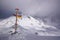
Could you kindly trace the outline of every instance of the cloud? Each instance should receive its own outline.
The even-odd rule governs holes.
[[[3,8],[10,9],[14,10],[17,6],[20,10],[21,11],[25,14],[28,15],[32,15],[39,14],[41,16],[42,14],[42,16],[52,13],[50,12],[54,12],[57,8],[57,1],[55,0],[3,0],[2,3],[3,6],[5,7]]]

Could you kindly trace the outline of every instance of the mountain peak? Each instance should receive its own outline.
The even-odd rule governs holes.
[[[22,16],[21,20],[19,17],[18,20],[18,25],[21,25],[19,26],[23,28],[24,29],[32,31],[30,32],[34,32],[38,31],[36,32],[40,33],[43,32],[41,33],[47,32],[47,33],[51,32],[55,30],[56,30],[58,29],[54,26],[49,25],[45,24],[42,20],[40,21],[36,19],[31,16]],[[12,16],[0,22],[0,26],[0,30],[3,30],[1,28],[12,28],[13,24],[14,26],[15,24],[16,19],[15,16]],[[19,27],[18,26],[18,28],[19,28]]]
[[[19,25],[26,29],[31,29],[42,30],[46,30],[43,28],[51,28],[56,29],[56,27],[44,24],[44,22],[42,20],[41,22],[38,20],[30,16],[23,16],[22,19],[18,18],[18,25]],[[0,24],[1,26],[10,27],[15,24],[15,20],[16,20],[15,16],[12,16],[0,22]]]

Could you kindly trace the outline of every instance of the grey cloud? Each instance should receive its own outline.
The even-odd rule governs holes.
[[[3,4],[4,8],[13,9],[14,10],[17,6],[20,10],[21,11],[22,10],[24,14],[28,15],[32,15],[39,14],[43,16],[44,15],[46,15],[52,12],[54,12],[57,7],[57,0],[4,0],[6,1],[2,1],[2,6]]]

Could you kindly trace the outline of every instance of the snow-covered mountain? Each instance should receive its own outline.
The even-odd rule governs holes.
[[[40,21],[30,16],[23,16],[22,19],[18,18],[18,23],[19,27],[17,28],[21,28],[19,30],[22,28],[28,31],[28,29],[30,33],[36,33],[36,32],[40,35],[45,35],[43,36],[48,35],[59,35],[59,30],[54,26],[49,25],[45,24],[41,19]],[[0,31],[3,29],[8,29],[9,31],[9,28],[14,28],[11,26],[15,25],[15,16],[12,16],[6,19],[1,21],[0,24]]]

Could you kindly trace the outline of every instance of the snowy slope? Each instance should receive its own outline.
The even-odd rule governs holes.
[[[30,18],[29,18],[26,16],[25,15],[22,19],[18,18],[18,25],[19,25],[26,29],[31,29],[42,30],[46,30],[42,28],[44,25],[44,28],[52,28],[56,29],[56,27],[48,25],[46,25],[42,22],[40,22],[32,17],[30,15]],[[13,16],[11,17],[6,19],[0,22],[0,27],[5,27],[3,26],[7,27],[10,27],[15,24],[15,17]]]
[[[39,21],[36,19],[30,16],[23,16],[22,19],[18,18],[18,25],[19,25],[24,29],[29,30],[29,32],[38,32],[40,34],[38,35],[43,35],[48,34],[46,35],[51,34],[53,33],[54,35],[56,33],[57,34],[55,31],[54,33],[54,29],[56,31],[58,29],[55,27],[50,25],[44,24],[44,22],[43,21]],[[6,19],[1,21],[0,24],[0,30],[1,30],[5,28],[11,28],[15,23],[15,16],[12,16]],[[58,34],[59,36],[59,33]]]

